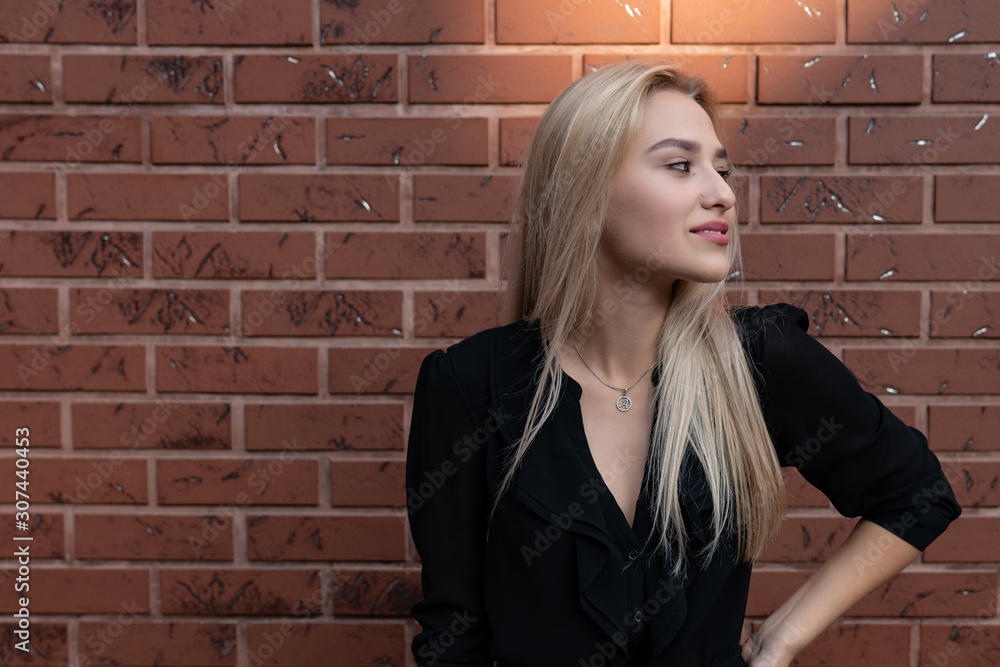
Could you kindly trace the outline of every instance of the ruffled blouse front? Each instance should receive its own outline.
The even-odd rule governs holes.
[[[719,595],[727,589],[745,590],[749,583],[750,565],[736,566],[732,542],[725,542],[704,572],[690,562],[684,577],[673,577],[664,558],[655,553],[655,538],[647,545],[653,526],[649,465],[647,460],[631,527],[611,491],[604,484],[586,439],[579,402],[582,390],[576,381],[564,374],[568,389],[558,411],[562,426],[571,433],[574,453],[595,480],[599,480],[598,507],[606,520],[615,564],[623,563],[619,570],[623,583],[626,610],[622,622],[627,629],[623,652],[627,659],[623,664],[636,667],[669,664],[711,665],[715,667],[743,667],[745,663],[735,648],[731,648],[728,656],[720,659],[718,645],[702,646],[684,641],[685,635],[698,636],[706,622],[720,637],[738,635],[742,628],[742,614],[739,629],[724,627],[734,625],[731,610],[733,598]],[[681,508],[689,538],[688,553],[707,544],[712,538],[712,500],[701,466],[692,454],[684,460],[681,478]],[[719,575],[727,568],[732,572],[721,576],[729,585],[718,586]],[[657,368],[651,376],[655,385],[659,379]]]

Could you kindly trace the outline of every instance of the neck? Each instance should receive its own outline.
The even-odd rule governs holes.
[[[606,317],[597,316],[591,328],[573,341],[579,350],[579,356],[571,344],[567,354],[572,354],[579,362],[581,355],[592,372],[609,385],[616,387],[630,387],[640,379],[657,360],[658,336],[670,304],[664,302],[662,293],[634,291],[628,301],[614,301],[616,307],[613,314],[609,312]],[[598,304],[608,303],[615,297],[611,292],[599,293]],[[651,375],[647,374],[643,379],[648,381]]]

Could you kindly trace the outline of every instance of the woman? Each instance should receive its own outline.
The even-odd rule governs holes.
[[[416,384],[406,469],[409,524],[422,562],[423,598],[411,610],[423,629],[411,642],[418,664],[518,667],[665,665],[676,667],[786,667],[798,652],[861,598],[899,572],[962,511],[922,433],[903,424],[875,396],[864,391],[845,366],[809,334],[806,312],[790,304],[737,308],[724,304],[723,282],[740,267],[734,195],[714,97],[704,83],[665,65],[633,63],[602,68],[574,82],[551,103],[537,126],[526,154],[510,236],[519,243],[519,257],[507,289],[508,324],[486,330],[424,358]],[[862,516],[846,543],[787,601],[740,644],[751,566],[780,525],[786,507],[781,465],[794,465],[846,516]]]

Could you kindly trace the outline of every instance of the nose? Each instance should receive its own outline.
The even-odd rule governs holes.
[[[703,206],[708,209],[719,207],[723,212],[730,210],[735,206],[736,200],[735,192],[728,181],[718,172],[713,169],[707,175],[702,198]]]

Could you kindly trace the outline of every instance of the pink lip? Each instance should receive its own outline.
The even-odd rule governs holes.
[[[720,233],[715,233],[707,231],[694,232],[695,235],[700,236],[718,244],[725,245],[729,243],[728,237],[724,234]]]
[[[695,227],[691,230],[692,232],[705,231],[714,231],[726,234],[729,229],[729,225],[722,221],[711,221]]]

